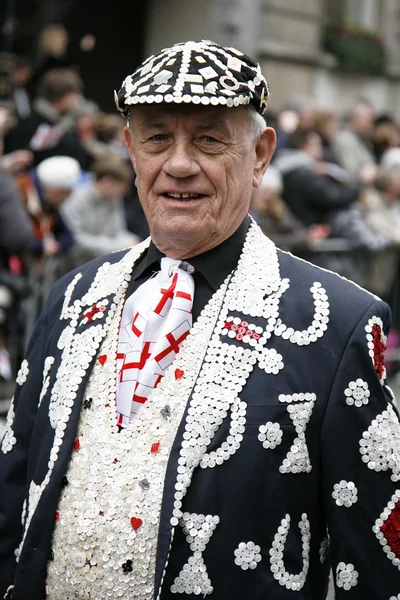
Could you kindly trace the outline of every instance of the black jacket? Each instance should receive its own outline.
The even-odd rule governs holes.
[[[320,175],[313,170],[313,160],[300,150],[284,150],[274,163],[283,175],[283,198],[295,216],[306,226],[318,223],[326,223],[328,217],[331,212],[348,206],[358,198],[362,189],[361,184],[346,185],[338,182],[324,175]]]
[[[28,149],[32,151],[34,156],[34,167],[47,158],[58,155],[70,156],[78,161],[82,169],[87,169],[90,163],[89,156],[80,141],[76,130],[72,122],[66,126],[65,122],[42,109],[46,104],[36,102],[30,116],[20,120],[16,127],[9,132],[5,138],[5,153],[23,149]],[[55,136],[55,143],[51,144],[47,147],[39,148],[35,145],[32,145],[32,141],[38,134],[39,128],[50,130],[51,127],[55,134],[58,127],[60,127],[60,134]]]
[[[0,268],[2,263],[6,265],[7,257],[11,254],[17,254],[33,248],[35,241],[32,224],[19,196],[17,188],[12,175],[8,173],[0,171]]]

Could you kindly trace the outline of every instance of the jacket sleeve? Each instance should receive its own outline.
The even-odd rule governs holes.
[[[390,246],[391,242],[390,238],[384,233],[372,229],[365,217],[359,204],[345,209],[335,212],[331,217],[328,222],[331,227],[331,233],[332,237],[340,237],[350,241],[353,248],[363,248],[371,252],[379,252]]]
[[[0,173],[0,247],[8,253],[16,253],[33,248],[35,241],[33,227],[29,216],[19,196],[18,191],[12,176],[7,173]]]
[[[367,164],[377,164],[372,153],[366,145],[353,134],[346,130],[342,130],[336,137],[333,143],[333,152],[336,160],[348,173],[352,181],[357,181],[359,177],[361,168]]]
[[[60,212],[57,216],[57,224],[54,233],[56,239],[61,245],[62,251],[66,252],[72,248],[74,244],[74,238],[72,233],[70,229],[67,225]]]
[[[47,314],[44,310],[35,328],[24,360],[18,373],[16,391],[7,418],[6,426],[0,446],[0,599],[4,596],[8,588],[13,582],[16,565],[15,551],[21,542],[23,504],[26,493],[26,479],[31,437],[39,402],[43,381],[45,334]]]
[[[327,211],[345,207],[357,200],[363,188],[361,184],[344,185],[336,182],[323,175],[314,172],[308,168],[303,168],[298,183],[303,195],[311,205],[321,208]]]
[[[328,402],[321,434],[321,469],[324,501],[330,545],[330,555],[337,600],[386,600],[399,597],[400,583],[400,424],[392,393],[385,383],[384,361],[385,341],[383,331],[388,332],[390,312],[386,304],[379,301],[372,304],[355,327],[344,350]]]
[[[123,249],[138,242],[138,238],[127,230],[122,206],[114,212],[111,218],[115,221],[115,234],[111,235],[102,232],[96,233],[88,232],[86,224],[88,211],[91,209],[90,204],[79,194],[72,194],[61,208],[61,214],[66,224],[71,231],[76,243],[77,248],[87,251],[93,256],[99,256],[119,250]]]

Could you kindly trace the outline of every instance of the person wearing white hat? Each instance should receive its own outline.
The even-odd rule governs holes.
[[[69,193],[77,184],[81,175],[81,169],[78,161],[72,157],[66,156],[53,156],[39,163],[36,169],[37,177],[42,188],[47,190],[51,189],[55,189]]]
[[[32,217],[36,224],[38,238],[34,250],[36,254],[47,256],[54,256],[70,250],[74,244],[73,236],[59,211],[60,207],[79,183],[82,173],[78,160],[68,156],[53,156],[41,162],[33,172],[27,203]]]

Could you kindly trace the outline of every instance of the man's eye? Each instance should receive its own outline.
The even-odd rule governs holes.
[[[165,141],[167,138],[166,134],[155,134],[149,138],[149,141],[160,142]]]
[[[217,139],[212,136],[206,135],[201,138],[207,143],[216,143],[217,141]]]

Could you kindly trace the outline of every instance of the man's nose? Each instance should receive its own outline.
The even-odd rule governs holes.
[[[170,149],[168,158],[165,162],[163,168],[164,172],[173,177],[182,178],[193,176],[200,172],[200,168],[192,150],[189,144],[181,143],[175,143]]]

